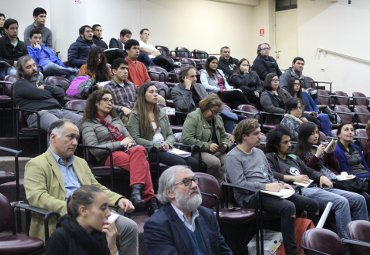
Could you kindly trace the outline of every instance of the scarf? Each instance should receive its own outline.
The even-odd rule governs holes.
[[[119,130],[118,128],[107,121],[103,116],[97,115],[97,117],[96,117],[99,122],[107,128],[110,133],[112,137],[112,142],[117,141],[122,141],[125,137]]]

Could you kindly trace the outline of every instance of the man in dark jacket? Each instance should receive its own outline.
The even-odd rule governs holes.
[[[16,71],[15,66],[16,68],[18,58],[27,54],[27,49],[24,42],[20,41],[18,37],[18,23],[16,20],[8,18],[4,23],[4,29],[6,33],[6,36],[0,38],[0,79],[3,79],[7,75],[15,75]]]
[[[276,73],[280,77],[282,73],[276,61],[273,57],[269,56],[270,50],[271,49],[269,44],[267,43],[263,43],[258,45],[257,52],[257,56],[253,63],[252,68],[255,72],[256,71],[260,78],[260,79],[264,81],[267,74],[270,73]]]
[[[104,40],[103,41],[102,34],[102,29],[101,25],[97,24],[95,24],[92,26],[93,34],[93,40],[96,45],[97,46],[103,49],[103,50],[108,49],[108,46]]]
[[[238,62],[238,59],[230,57],[230,48],[227,46],[225,46],[220,49],[220,56],[217,68],[222,70],[225,75],[226,79],[230,79],[228,78],[233,74],[234,70],[235,67]]]
[[[68,61],[70,65],[70,66],[79,68],[84,64],[87,62],[88,53],[92,47],[96,47],[96,46],[93,41],[93,35],[92,28],[88,25],[84,25],[79,29],[79,33],[80,35],[75,42],[71,44],[68,50]]]
[[[27,55],[20,58],[17,64],[17,69],[20,80],[14,83],[13,88],[13,98],[16,105],[27,110],[37,111],[37,113],[29,114],[26,116],[28,127],[37,127],[38,120],[38,116],[40,116],[40,128],[47,131],[50,125],[57,120],[64,118],[68,119],[75,124],[79,123],[82,117],[82,116],[70,111],[63,109],[59,103],[63,98],[65,94],[62,88],[57,86],[44,84],[39,81],[39,74],[36,63],[30,56]]]

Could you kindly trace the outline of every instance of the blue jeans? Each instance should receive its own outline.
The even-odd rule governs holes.
[[[348,238],[347,226],[350,221],[353,220],[368,220],[368,215],[365,198],[361,195],[355,193],[337,189],[323,189],[316,187],[310,188],[302,188],[302,195],[303,195],[316,200],[318,202],[321,209],[324,209],[328,202],[333,202],[332,210],[335,214],[337,233],[341,238]],[[352,214],[352,219],[351,218],[351,212]]]
[[[79,70],[79,69],[71,67],[64,67],[59,65],[52,62],[50,62],[43,68],[43,72],[45,76],[58,76],[67,75],[65,76],[73,75],[77,75]]]
[[[14,67],[9,67],[5,68],[1,68],[0,71],[0,79],[2,80],[4,79],[6,75],[16,75],[16,68]]]

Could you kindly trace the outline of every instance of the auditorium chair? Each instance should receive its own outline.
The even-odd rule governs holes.
[[[183,47],[176,47],[174,51],[176,57],[181,58],[191,58],[191,54],[189,50],[187,48]]]
[[[74,100],[67,101],[64,108],[70,110],[74,111],[79,114],[82,113],[84,113],[86,106],[86,100],[82,99],[72,99]]]
[[[7,154],[14,155],[14,172],[6,169],[0,169],[0,184],[3,184],[9,182],[15,181],[16,186],[15,187],[15,197],[16,201],[19,201],[20,197],[19,170],[19,157],[22,152],[22,151],[0,146],[0,151],[2,155]]]
[[[155,48],[160,52],[162,56],[171,57],[171,53],[168,47],[159,45],[156,45]]]
[[[361,92],[352,92],[352,98],[354,107],[356,105],[363,105],[368,107],[369,103],[369,99],[366,95]]]
[[[354,111],[356,114],[356,122],[355,120],[357,127],[363,128],[366,127],[367,124],[370,119],[370,113],[368,109],[367,105],[354,105]]]
[[[60,76],[49,76],[44,79],[44,80],[46,84],[51,85],[58,86],[64,89],[65,92],[68,88],[70,84],[70,82],[67,78]]]
[[[335,113],[338,114],[341,119],[341,122],[355,122],[355,113],[350,110],[347,105],[335,105],[334,110]]]
[[[353,221],[348,224],[348,229],[349,237],[350,239],[362,241],[370,244],[370,223],[369,221],[361,220],[355,220],[357,221]],[[363,247],[357,246],[352,246],[352,254],[361,255],[369,255],[370,253],[370,248]]]
[[[345,105],[348,107],[350,107],[350,98],[347,93],[346,93],[342,91],[335,91],[333,95],[332,96],[334,100],[334,104]]]

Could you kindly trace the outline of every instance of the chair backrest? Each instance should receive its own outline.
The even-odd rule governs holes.
[[[307,88],[315,88],[315,86],[314,79],[308,76],[306,76],[304,77],[306,84]]]
[[[370,222],[363,220],[357,220],[350,222],[348,225],[348,230],[349,236],[351,239],[358,240],[370,243],[370,234],[369,236],[370,230]],[[361,255],[366,255],[370,254],[370,248],[367,248],[354,245],[352,248],[352,254]]]
[[[197,172],[196,171],[195,176],[198,177],[198,186],[200,190],[202,193],[202,205],[209,208],[214,208],[219,203],[222,198],[222,190],[220,185],[217,179],[213,176],[205,173]],[[214,196],[209,196],[212,195]]]
[[[19,80],[19,78],[15,75],[8,75],[3,79],[6,81],[13,83]]]
[[[49,76],[45,78],[45,82],[50,85],[59,86],[64,89],[65,92],[68,88],[70,84],[70,82],[67,78],[59,76]]]
[[[0,214],[0,232],[5,231],[3,230],[8,230],[13,222],[13,209],[10,204],[8,199],[2,194],[0,192],[0,209],[1,207]]]
[[[148,71],[148,73],[152,81],[155,81],[164,82],[168,81],[168,77],[169,75],[167,71],[163,68],[159,66],[149,66]]]
[[[367,107],[367,105],[355,105],[354,108],[354,112],[358,113],[357,114],[358,122],[364,124],[365,126],[370,119],[370,113]],[[361,114],[362,113],[364,114]]]
[[[237,110],[243,111],[246,113],[240,113],[243,117],[250,118],[254,118],[258,119],[259,123],[262,124],[262,119],[259,111],[254,105],[242,104],[237,107]]]
[[[350,102],[350,98],[349,98],[348,94],[342,91],[335,91],[334,94],[340,97],[335,97],[335,103],[341,105],[345,105],[349,106]]]
[[[355,132],[355,136],[357,137],[356,140],[357,140],[359,144],[363,151],[365,149],[367,142],[368,138],[367,133],[365,129],[356,129]]]
[[[349,109],[347,105],[335,105],[334,110],[339,116],[340,117],[342,122],[353,122],[353,112]]]
[[[161,82],[153,82],[156,84],[154,84],[157,89],[159,94],[164,98],[167,99],[167,97],[170,93],[170,89],[169,88],[165,83]]]
[[[368,98],[367,100],[366,95],[361,92],[352,92],[353,104],[356,105],[364,105],[368,106]]]
[[[183,47],[176,47],[174,52],[175,52],[176,57],[191,58],[191,54],[189,50],[187,48]]]
[[[206,51],[204,51],[195,49],[192,51],[192,55],[194,59],[207,59],[209,55]]]
[[[330,106],[331,100],[331,98],[329,92],[325,90],[318,89],[317,92],[319,105],[326,105]]]
[[[189,66],[193,67],[196,67],[196,65],[195,61],[189,58],[183,58],[182,57],[181,62],[182,67],[191,67]]]
[[[162,56],[166,56],[170,57],[171,55],[169,48],[165,46],[157,45],[154,47],[160,52]]]
[[[65,105],[65,108],[71,109],[80,112],[84,112],[86,107],[86,100],[80,99],[76,99],[68,101],[67,101]]]
[[[318,251],[322,254],[337,255],[343,255],[344,251],[343,244],[342,246],[341,240],[337,234],[327,229],[319,228],[315,228],[305,231],[302,238],[302,246],[304,250],[304,254],[307,255],[316,254],[314,255],[321,254],[313,251],[312,250]]]

